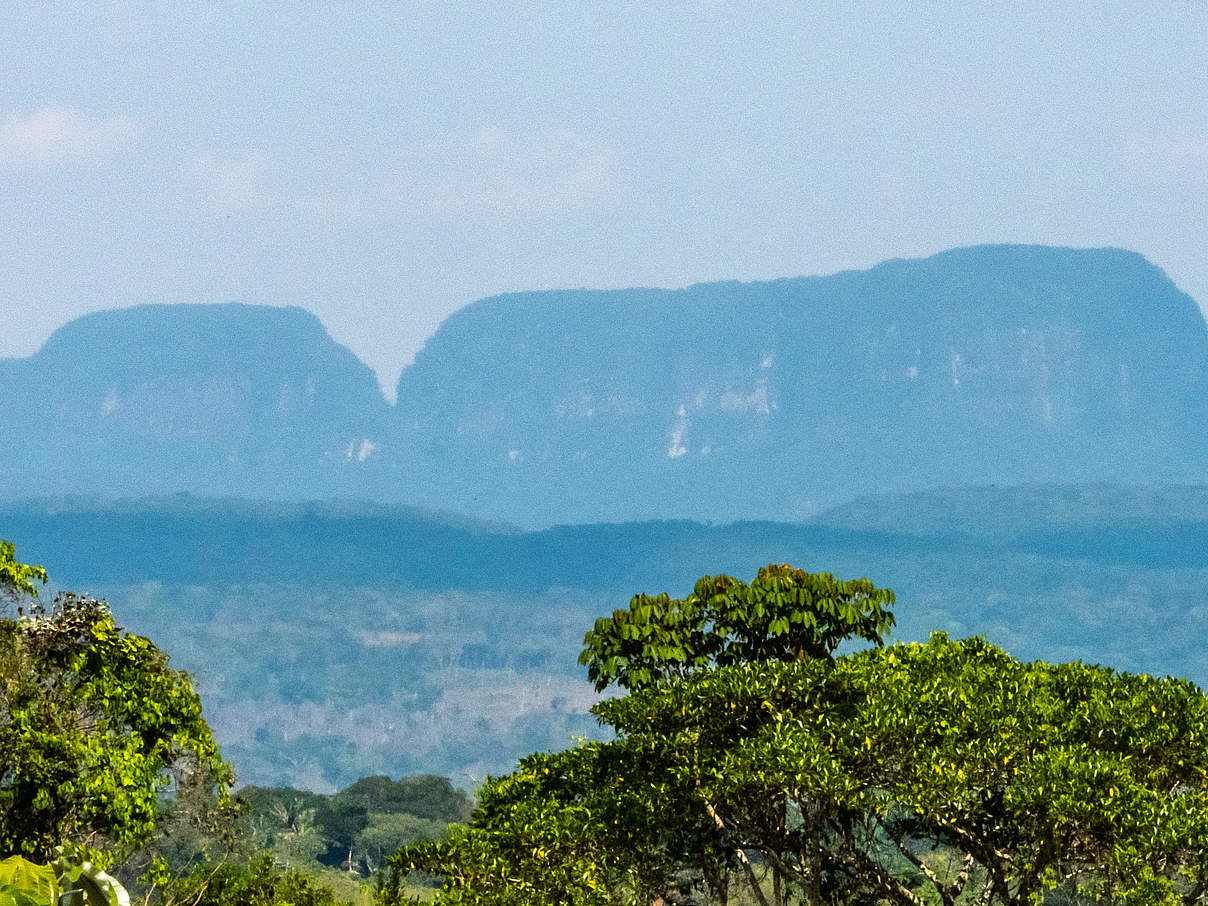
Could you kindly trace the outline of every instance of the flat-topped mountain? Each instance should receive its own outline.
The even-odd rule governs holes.
[[[195,493],[279,498],[351,497],[424,506],[525,525],[678,517],[708,520],[800,519],[853,497],[938,487],[1051,482],[1204,482],[1208,475],[1208,330],[1196,305],[1158,269],[1133,252],[987,245],[825,277],[698,285],[681,290],[560,291],[509,295],[479,301],[448,318],[399,380],[397,406],[384,403],[369,369],[329,338],[317,320],[301,310],[239,306],[155,306],[91,315],[63,327],[30,359],[0,361],[0,396],[9,402],[0,439],[0,495]]]
[[[868,271],[761,283],[704,284],[677,291],[552,292],[502,296],[474,304],[448,318],[398,383],[397,429],[408,458],[399,483],[421,475],[408,497],[525,523],[681,516],[703,519],[798,518],[860,494],[968,484],[1202,479],[1208,472],[1208,333],[1196,304],[1144,258],[1124,251],[993,246],[955,250],[922,260],[888,262]]]
[[[176,492],[273,497],[340,495],[358,487],[352,472],[374,453],[389,411],[371,369],[330,338],[317,318],[303,309],[224,304],[139,307],[87,315],[57,330],[38,353],[28,359],[0,361],[0,397],[18,403],[7,407],[5,431],[0,432],[0,492],[9,497],[33,493],[96,493],[125,496]]]

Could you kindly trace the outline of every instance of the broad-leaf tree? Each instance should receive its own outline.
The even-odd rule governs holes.
[[[220,757],[188,675],[169,666],[167,656],[146,638],[121,631],[102,601],[63,593],[49,614],[35,604],[30,615],[0,620],[0,856],[18,852],[46,861],[57,844],[73,841],[94,848],[131,847],[145,840],[153,829],[160,795],[176,776],[201,781],[216,792],[224,792],[233,777]]]
[[[756,663],[734,666],[598,705],[596,712],[626,740],[662,748],[682,789],[687,782],[734,851],[771,867],[778,902],[792,891],[806,903],[1021,904],[1037,902],[1043,891],[1065,885],[1111,902],[1132,897],[1174,896],[1171,902],[1202,903],[1208,890],[1208,700],[1191,682],[1132,675],[1080,664],[1020,663],[979,638],[956,643],[939,634],[928,645],[897,645],[838,658],[832,669],[818,662]]]
[[[48,577],[45,569],[39,566],[17,562],[14,543],[6,540],[0,540],[0,600],[5,597],[14,598],[24,595],[37,598],[38,590],[36,582],[46,583]]]
[[[840,582],[829,573],[813,574],[785,565],[768,565],[749,584],[725,575],[702,577],[685,599],[638,594],[628,608],[598,620],[586,636],[580,663],[587,666],[589,678],[600,691],[614,683],[625,689],[642,689],[674,677],[682,677],[699,670],[763,660],[830,659],[838,646],[848,639],[861,639],[880,646],[894,624],[892,590],[876,588],[867,578]]]
[[[618,738],[556,755],[530,756],[512,776],[489,781],[471,823],[445,843],[401,851],[381,892],[385,903],[398,902],[399,879],[407,870],[424,870],[443,879],[439,903],[582,904],[672,902],[679,887],[703,902],[725,903],[741,887],[744,900],[767,906],[791,903],[912,906],[1021,906],[1051,897],[1134,906],[1208,903],[1208,699],[1189,681],[1127,674],[1096,666],[1020,662],[981,639],[877,647],[838,657],[833,653],[847,635],[880,643],[892,597],[866,583],[839,583],[772,566],[751,585],[707,578],[683,601],[640,597],[589,632],[584,659],[599,687],[614,681],[631,691],[593,709]]]

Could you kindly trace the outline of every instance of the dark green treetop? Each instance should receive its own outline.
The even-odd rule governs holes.
[[[830,659],[842,641],[859,638],[880,646],[894,624],[892,590],[878,588],[865,578],[841,582],[828,573],[813,574],[785,565],[763,566],[750,584],[725,575],[702,577],[687,598],[671,599],[668,594],[634,596],[629,607],[597,620],[593,629],[587,632],[579,662],[587,666],[589,678],[599,692],[614,682],[625,689],[638,690],[703,669],[764,660]]]

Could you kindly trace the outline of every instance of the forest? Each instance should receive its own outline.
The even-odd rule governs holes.
[[[0,585],[12,610],[0,624],[0,904],[19,906],[54,903],[245,904],[598,904],[780,906],[791,904],[1195,904],[1208,895],[1208,700],[1193,682],[1080,663],[1023,662],[980,637],[957,640],[937,631],[926,641],[888,644],[897,596],[872,582],[768,564],[749,582],[722,574],[701,577],[683,597],[642,594],[586,627],[579,663],[600,698],[592,708],[604,737],[529,755],[468,794],[436,775],[364,777],[328,795],[284,787],[236,787],[190,680],[152,640],[120,629],[104,601],[63,591],[47,609],[40,597],[48,572],[0,545]]]

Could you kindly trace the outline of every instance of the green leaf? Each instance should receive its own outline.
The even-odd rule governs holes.
[[[38,865],[27,860],[20,856],[12,856],[0,862],[0,904],[7,898],[15,906],[53,906],[58,897],[59,886],[55,873],[50,866]]]

